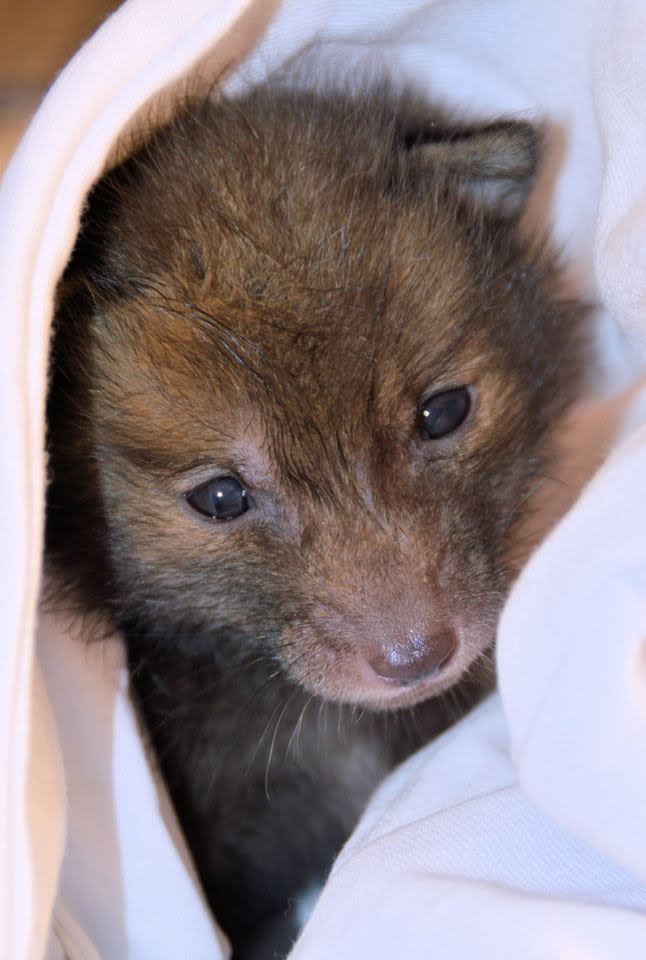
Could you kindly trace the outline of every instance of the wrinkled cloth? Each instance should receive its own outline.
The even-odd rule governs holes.
[[[573,490],[614,451],[521,575],[503,615],[498,646],[500,694],[389,777],[343,852],[295,950],[294,957],[579,957],[603,960],[646,955],[646,817],[646,569],[643,492],[646,478],[644,396],[630,383],[643,375],[646,344],[644,313],[646,258],[646,8],[640,0],[384,0],[378,4],[362,0],[129,0],[91,39],[56,80],[22,142],[0,188],[0,284],[3,306],[0,358],[0,593],[5,626],[0,647],[0,956],[16,960],[100,957],[104,960],[225,957],[229,948],[207,913],[163,788],[146,758],[128,696],[118,637],[101,656],[88,652],[65,617],[39,617],[45,466],[43,448],[47,353],[54,287],[72,246],[84,197],[123,132],[162,113],[190,78],[195,89],[219,77],[233,89],[255,82],[314,44],[311,67],[325,78],[354,68],[362,78],[387,68],[396,83],[411,85],[471,117],[507,112],[546,122],[548,157],[526,223],[550,226],[570,265],[569,283],[597,301],[597,343],[601,362],[590,373],[598,399],[568,436],[580,465]],[[605,400],[616,389],[621,402]]]

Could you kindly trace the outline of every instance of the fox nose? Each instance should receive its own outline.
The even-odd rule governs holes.
[[[417,633],[412,633],[402,641],[383,643],[379,653],[371,657],[368,661],[375,673],[383,679],[394,682],[402,686],[407,686],[436,675],[447,665],[457,645],[457,640],[454,630],[447,628],[428,636]]]

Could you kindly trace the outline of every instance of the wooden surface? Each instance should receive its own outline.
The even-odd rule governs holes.
[[[79,46],[118,4],[117,0],[0,0],[0,171],[4,168],[29,118],[59,69],[65,64]]]

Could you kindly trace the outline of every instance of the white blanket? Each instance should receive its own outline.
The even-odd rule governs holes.
[[[285,0],[129,0],[73,60],[50,91],[4,179],[0,195],[0,285],[4,315],[0,331],[0,595],[5,626],[0,653],[0,956],[9,960],[52,958],[134,960],[223,957],[228,949],[207,915],[164,796],[148,770],[127,697],[118,639],[101,654],[86,652],[63,619],[42,621],[36,646],[44,481],[43,416],[52,292],[73,242],[83,196],[100,171],[116,138],[152,99],[168,102],[189,72],[209,82],[225,69],[233,86],[261,77],[317,40],[316,58],[330,73],[359,63],[366,74],[387,64],[396,82],[410,82],[473,115],[510,111],[550,121],[552,152],[533,206],[537,222],[548,216],[572,266],[572,283],[601,300],[598,324],[603,367],[596,373],[599,391],[624,385],[643,370],[646,351],[646,8],[642,0]],[[617,449],[526,569],[505,611],[499,637],[500,695],[395,773],[382,788],[343,855],[294,953],[294,957],[573,957],[611,959],[646,956],[646,581],[644,396],[634,387],[613,404],[601,403],[583,414],[572,431],[582,477],[608,439]]]

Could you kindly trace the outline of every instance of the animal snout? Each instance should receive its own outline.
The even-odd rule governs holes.
[[[445,628],[430,634],[412,632],[401,640],[383,640],[379,652],[369,657],[368,662],[373,671],[381,678],[403,686],[411,685],[440,673],[450,660],[457,645],[456,632],[450,628]]]

